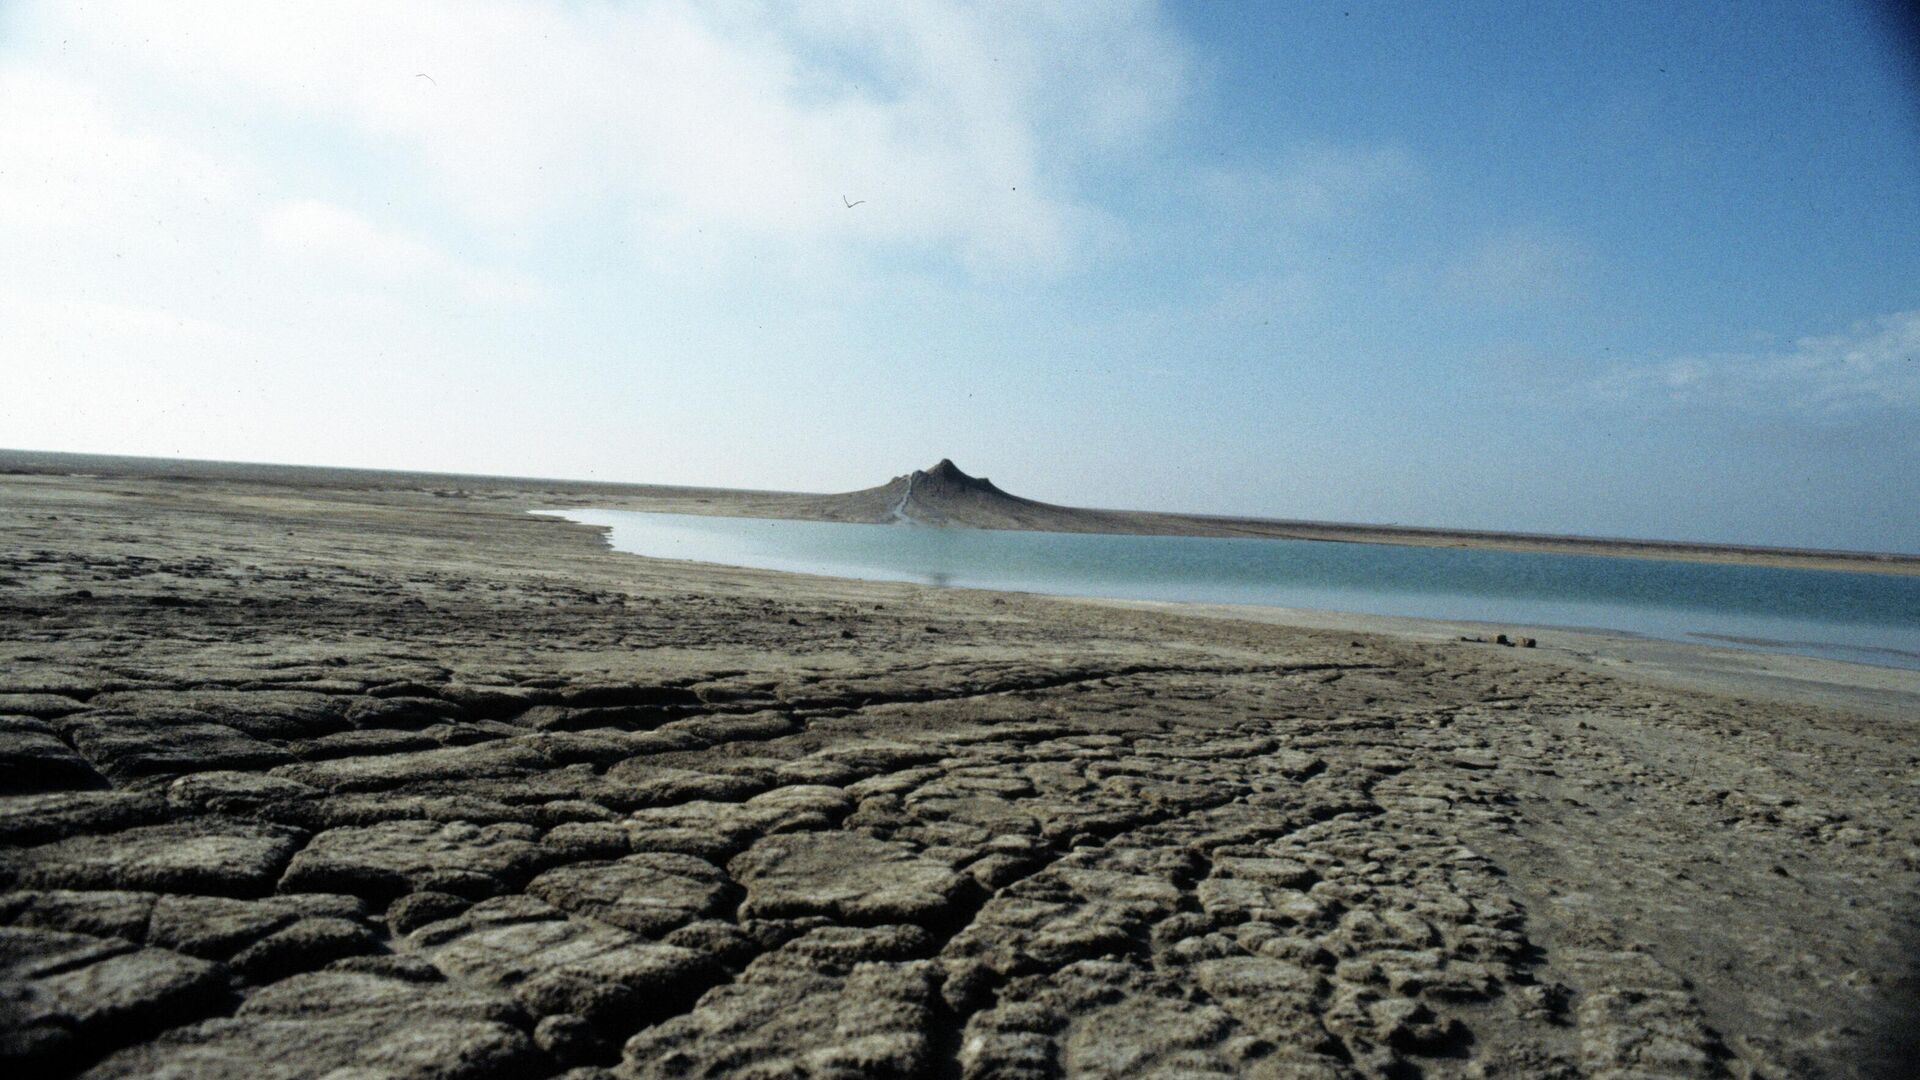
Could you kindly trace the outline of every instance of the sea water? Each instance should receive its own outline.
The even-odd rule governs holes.
[[[1259,605],[1533,626],[1599,629],[1660,638],[1781,651],[1920,669],[1920,577],[1616,557],[1277,539],[1078,534],[682,515],[587,509],[560,513],[569,520],[607,528],[614,549],[650,557],[811,574],[1003,590],[1130,599]]]

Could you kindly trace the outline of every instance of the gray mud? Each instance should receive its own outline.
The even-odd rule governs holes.
[[[674,565],[608,553],[593,531],[524,513],[554,496],[509,485],[446,491],[421,478],[295,484],[254,476],[0,476],[0,1066],[13,1075],[288,1077],[1817,1077],[1898,1076],[1914,978],[1911,925],[1920,867],[1920,739],[1898,685],[1873,710],[1647,680],[1607,657],[1218,618],[1187,612]]]

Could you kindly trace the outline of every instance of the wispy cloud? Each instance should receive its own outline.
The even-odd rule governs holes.
[[[1452,298],[1483,306],[1512,307],[1577,298],[1591,259],[1586,249],[1571,238],[1547,228],[1522,226],[1502,229],[1483,235],[1457,254],[1440,271],[1441,286]]]
[[[1614,365],[1583,385],[1588,396],[1615,403],[1683,408],[1712,408],[1767,415],[1792,414],[1831,419],[1872,410],[1920,410],[1920,312],[1918,308],[1859,322],[1840,333],[1800,337],[1788,347],[1757,351],[1733,351]]]
[[[1241,228],[1256,222],[1291,230],[1343,223],[1390,200],[1404,198],[1419,190],[1426,179],[1425,169],[1409,151],[1395,145],[1313,143],[1300,146],[1265,166],[1210,170],[1202,176],[1202,191]]]

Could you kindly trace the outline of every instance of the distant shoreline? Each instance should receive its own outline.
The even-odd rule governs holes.
[[[1906,575],[1920,574],[1920,556],[1898,554],[1630,539],[1394,526],[1230,518],[1220,519],[1225,527],[1218,535],[1261,536],[1335,542],[1398,544],[1412,546],[1453,547],[1753,565]],[[1198,521],[1210,520],[1203,515],[1164,515]]]
[[[57,476],[78,473],[195,482],[226,482],[485,494],[516,498],[530,508],[563,508],[588,497],[608,508],[731,517],[744,516],[836,521],[872,520],[861,491],[839,495],[298,465],[260,464],[0,449],[0,474]],[[1700,562],[1899,575],[1920,575],[1920,555],[1362,524],[1130,510],[1083,509],[1016,500],[1034,512],[1026,517],[967,523],[975,527],[1053,531],[1260,538],[1466,548]]]

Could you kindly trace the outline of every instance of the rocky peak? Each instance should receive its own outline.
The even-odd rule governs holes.
[[[935,465],[928,469],[915,471],[915,478],[963,488],[992,488],[991,482],[983,477],[974,477],[966,473],[954,464],[951,459],[943,458]]]

